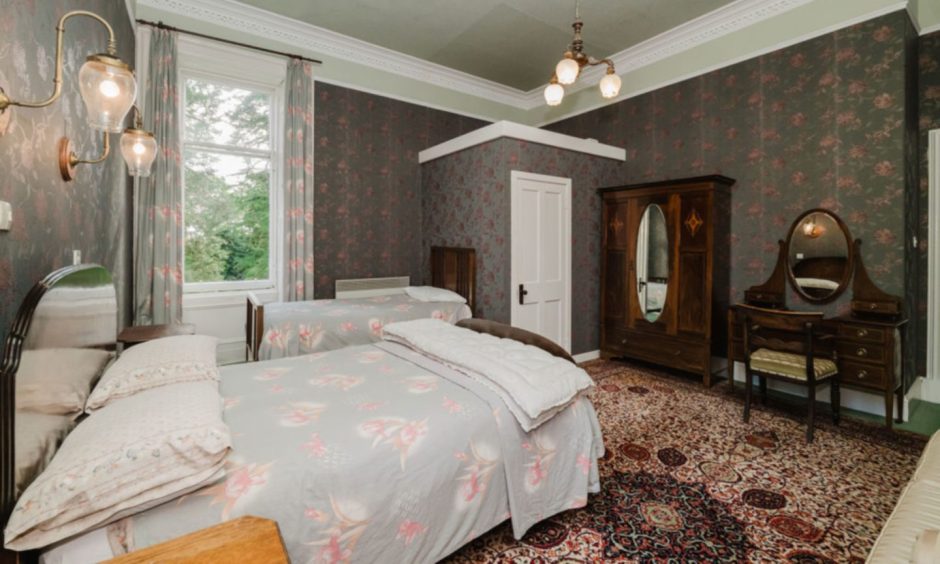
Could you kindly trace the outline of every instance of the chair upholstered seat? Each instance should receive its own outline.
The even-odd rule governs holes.
[[[753,352],[750,357],[750,365],[753,370],[764,373],[776,375],[798,380],[806,381],[806,356],[762,348]],[[837,367],[835,362],[826,358],[816,358],[813,362],[813,367],[817,381],[837,375]]]

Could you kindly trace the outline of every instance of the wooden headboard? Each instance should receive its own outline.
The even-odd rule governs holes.
[[[448,289],[466,298],[471,311],[475,313],[476,268],[475,249],[471,248],[431,246],[431,286]]]

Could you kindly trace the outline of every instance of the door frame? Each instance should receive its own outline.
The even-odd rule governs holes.
[[[510,180],[510,285],[509,289],[510,305],[510,324],[515,325],[517,306],[516,296],[514,289],[518,287],[519,281],[517,277],[518,273],[514,268],[516,247],[514,242],[518,240],[520,220],[519,215],[520,211],[516,203],[518,191],[517,186],[517,180],[528,180],[562,185],[565,240],[568,244],[564,249],[564,297],[567,307],[564,313],[563,342],[558,344],[570,353],[571,349],[572,310],[572,260],[573,242],[572,219],[573,212],[572,197],[572,178],[540,174],[511,169]]]
[[[940,327],[940,222],[940,171],[940,128],[928,132],[928,224],[927,257],[928,261],[927,324],[925,337],[927,341],[926,358],[926,380],[922,394],[927,401],[940,402],[940,357],[931,345],[937,340]]]

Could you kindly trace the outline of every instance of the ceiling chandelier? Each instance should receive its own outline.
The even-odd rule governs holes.
[[[581,35],[583,24],[580,18],[580,0],[576,4],[575,20],[572,26],[574,30],[574,38],[565,53],[563,59],[557,63],[554,74],[544,92],[546,103],[550,106],[556,106],[561,103],[565,93],[563,85],[571,85],[576,81],[583,67],[603,64],[607,65],[606,75],[600,80],[599,87],[603,98],[612,98],[618,96],[621,86],[621,79],[616,73],[613,61],[609,59],[595,59],[583,52],[583,41]]]

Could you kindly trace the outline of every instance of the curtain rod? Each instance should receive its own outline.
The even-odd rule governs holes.
[[[322,61],[291,53],[279,51],[258,46],[217,37],[187,30],[167,25],[162,22],[153,22],[137,18],[136,22],[140,24],[194,36],[219,42],[272,54],[305,61],[315,64],[323,64]]]

